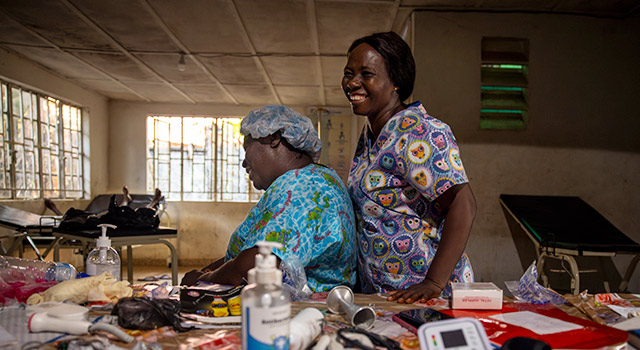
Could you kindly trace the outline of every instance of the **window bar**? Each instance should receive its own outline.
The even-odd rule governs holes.
[[[11,183],[8,187],[11,193],[10,198],[14,199],[17,198],[16,179],[16,165],[15,146],[14,144],[15,140],[13,120],[13,94],[14,88],[11,84],[7,84],[7,122],[9,138],[9,162],[10,160],[9,169],[9,175]]]
[[[59,156],[58,163],[59,185],[64,185],[64,190],[61,189],[60,198],[66,198],[66,177],[65,164],[66,154],[64,148],[64,141],[65,143],[64,134],[64,127],[63,123],[60,123],[60,119],[63,118],[62,104],[57,102],[57,108],[58,118],[57,127],[59,151],[58,152]]]
[[[42,162],[43,156],[42,152],[43,152],[41,132],[42,130],[42,122],[40,104],[40,96],[36,96],[37,104],[35,104],[36,111],[37,117],[37,124],[36,122],[37,127],[36,134],[38,135],[39,143],[38,141],[39,147],[37,147],[37,151],[39,155],[38,159],[39,169],[38,175],[40,180],[39,193],[39,198],[44,198],[44,170]]]
[[[219,145],[219,137],[218,133],[219,131],[218,120],[217,118],[213,120],[213,129],[212,127],[213,140],[215,147],[213,154],[214,160],[213,165],[213,172],[214,180],[212,188],[212,196],[215,201],[220,201],[219,194],[219,181],[222,181],[219,177],[219,154],[220,150]]]
[[[180,118],[180,161],[181,159],[180,166],[180,173],[181,171],[180,178],[181,182],[180,195],[180,200],[184,202],[184,146],[184,127],[183,122],[184,124],[184,118]]]

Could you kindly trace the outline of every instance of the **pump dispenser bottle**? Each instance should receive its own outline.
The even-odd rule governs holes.
[[[282,273],[277,266],[276,256],[271,254],[272,248],[281,248],[282,244],[275,242],[262,241],[257,243],[259,251],[255,258],[255,267],[248,272],[248,279],[249,285],[243,289],[241,298],[242,302],[242,335],[243,349],[289,349],[290,316],[291,310],[289,293],[282,288]]]
[[[85,265],[86,273],[91,276],[99,275],[106,271],[113,275],[118,281],[122,278],[120,274],[121,268],[121,262],[120,257],[116,250],[111,247],[111,240],[106,236],[107,228],[117,228],[116,226],[108,224],[102,224],[98,225],[102,230],[102,235],[96,241],[96,247],[88,254]]]

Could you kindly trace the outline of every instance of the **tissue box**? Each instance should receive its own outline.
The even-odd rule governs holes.
[[[452,309],[478,309],[497,310],[502,309],[503,291],[494,284],[490,282],[475,282],[471,283],[452,283]]]

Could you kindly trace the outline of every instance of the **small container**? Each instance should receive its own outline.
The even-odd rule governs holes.
[[[241,295],[242,315],[242,349],[289,349],[289,343],[291,306],[289,293],[282,286],[282,272],[276,267],[276,257],[271,254],[271,249],[282,247],[278,242],[261,241],[257,243],[259,251],[255,258],[255,267],[248,272],[249,285],[244,288]]]
[[[115,277],[118,281],[121,280],[121,262],[120,257],[116,250],[111,247],[111,240],[106,236],[107,228],[117,228],[116,226],[107,224],[102,224],[98,225],[102,230],[102,235],[96,241],[96,247],[88,254],[85,266],[86,274],[92,276],[96,276],[106,271]]]

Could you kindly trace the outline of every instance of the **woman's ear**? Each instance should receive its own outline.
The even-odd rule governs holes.
[[[271,148],[277,148],[278,146],[281,142],[281,136],[277,134],[273,135],[273,138],[270,144]]]

